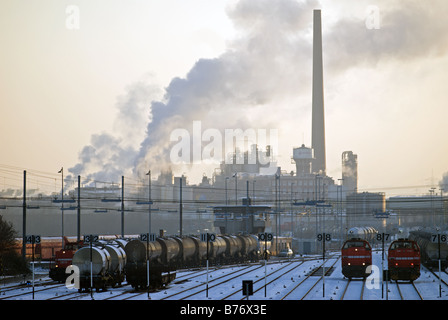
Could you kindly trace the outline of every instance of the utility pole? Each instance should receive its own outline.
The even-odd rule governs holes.
[[[64,193],[63,189],[64,189],[63,167],[61,167],[61,169],[57,172],[60,173],[61,173],[61,231],[62,249],[64,249],[64,209],[64,205],[63,207],[64,201]]]
[[[180,177],[180,202],[179,206],[180,216],[179,226],[180,230],[180,237],[182,237],[183,221],[183,213],[182,209],[183,205],[182,200],[182,189],[183,177],[184,176]]]
[[[124,176],[122,176],[122,189],[121,206],[121,235],[123,239],[124,237]]]
[[[80,232],[81,208],[80,196],[81,192],[80,187],[81,187],[80,180],[80,175],[78,175],[78,198],[77,215],[77,241],[79,244],[80,240]]]
[[[26,257],[26,170],[24,170],[23,173],[23,226],[22,230],[23,230],[22,249],[22,256],[24,260]]]
[[[148,175],[148,180],[149,192],[148,190],[149,197],[148,201],[149,207],[148,218],[149,216],[148,231],[149,235],[151,235],[151,206],[152,202],[151,191],[151,171],[150,169],[146,175]]]

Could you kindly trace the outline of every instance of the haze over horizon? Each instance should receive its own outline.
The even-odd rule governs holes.
[[[191,183],[199,183],[203,173],[210,177],[218,165],[205,163],[177,166],[169,162],[171,147],[170,134],[176,129],[185,129],[193,135],[193,121],[201,121],[202,130],[253,129],[278,129],[277,164],[288,172],[295,169],[291,159],[293,147],[311,144],[312,17],[314,9],[322,9],[324,90],[325,108],[327,174],[337,180],[341,175],[341,153],[350,150],[358,155],[359,190],[394,194],[424,194],[443,179],[448,183],[448,149],[445,143],[447,132],[446,84],[448,80],[448,24],[445,19],[448,3],[441,0],[426,4],[419,1],[376,1],[374,5],[367,1],[353,1],[237,0],[138,2],[77,1],[72,4],[49,0],[37,3],[15,0],[0,3],[0,34],[4,49],[0,54],[0,102],[2,110],[1,135],[2,165],[55,173],[63,166],[66,177],[80,175],[85,179],[119,182],[120,175],[142,178],[149,169],[155,173],[171,166],[176,175],[186,174]],[[0,173],[0,191],[21,182]]]

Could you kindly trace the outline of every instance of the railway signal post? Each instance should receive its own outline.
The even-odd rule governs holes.
[[[378,241],[382,241],[382,274],[382,300],[384,297],[384,288],[383,290],[384,282],[384,276],[386,273],[387,278],[388,278],[388,274],[387,269],[385,273],[384,266],[384,252],[385,240],[388,240],[390,235],[386,233],[378,233],[376,237],[376,238]],[[387,279],[386,280],[386,294],[388,298],[388,296],[387,291],[388,293],[387,282],[388,279]]]
[[[267,295],[267,285],[266,281],[267,273],[267,241],[271,241],[273,240],[273,236],[272,233],[262,233],[258,235],[259,240],[265,242],[265,247],[263,257],[264,255],[265,273],[265,288],[264,293],[265,291],[265,298]]]
[[[34,286],[35,280],[34,261],[34,244],[40,244],[41,240],[41,239],[40,235],[30,235],[25,237],[27,245],[28,243],[32,244],[32,275],[33,273],[32,280],[32,298],[34,301]]]
[[[441,291],[442,293],[441,284],[441,242],[446,242],[447,240],[447,236],[438,232],[437,234],[433,234],[431,238],[432,238],[432,242],[437,242],[438,244],[438,257],[439,275],[439,298],[441,298]]]
[[[150,278],[150,269],[149,250],[149,242],[151,241],[155,241],[156,237],[155,238],[155,234],[146,233],[142,233],[141,235],[140,233],[140,240],[142,241],[146,241],[146,254],[147,274],[147,297],[149,300],[149,296]]]
[[[208,299],[208,285],[209,267],[209,242],[214,242],[216,238],[216,234],[204,233],[205,234],[201,234],[201,241],[205,241],[207,245],[206,252],[206,267],[207,271],[206,286],[206,296]]]
[[[323,283],[323,297],[325,297],[325,242],[327,241],[331,241],[331,234],[323,233],[321,233],[317,235],[317,239],[318,241],[322,241],[323,255],[322,275]]]
[[[90,269],[91,273],[90,278],[90,288],[91,298],[93,301],[93,263],[92,254],[93,246],[93,242],[97,242],[99,238],[98,235],[94,235],[90,234],[91,235],[84,235],[84,243],[89,243],[90,245]]]

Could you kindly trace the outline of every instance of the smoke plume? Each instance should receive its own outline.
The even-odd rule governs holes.
[[[214,128],[222,131],[227,128],[278,128],[292,117],[298,117],[310,106],[312,41],[311,34],[313,9],[321,9],[319,1],[269,0],[241,0],[228,9],[227,13],[237,30],[237,37],[229,42],[227,50],[215,59],[199,59],[184,78],[174,78],[165,89],[163,99],[158,98],[158,90],[143,82],[130,87],[127,95],[119,99],[118,105],[119,113],[114,128],[114,134],[105,133],[93,135],[89,146],[84,147],[79,154],[79,163],[69,170],[74,175],[80,174],[89,179],[108,181],[119,181],[120,176],[129,174],[141,176],[149,169],[156,173],[173,167],[169,158],[171,146],[170,135],[173,130],[183,127],[191,132],[192,122],[200,119],[203,129]],[[445,53],[448,47],[447,33],[445,29],[445,14],[448,3],[444,1],[428,4],[417,1],[397,2],[388,1],[378,5],[381,12],[381,29],[372,31],[366,28],[365,20],[345,17],[335,21],[323,36],[324,56],[324,68],[327,74],[333,71],[333,77],[359,65],[374,67],[380,62],[390,59],[412,59]],[[297,103],[301,94],[309,98],[307,105]],[[288,141],[287,137],[280,136],[279,141]],[[291,145],[286,143],[289,158]]]

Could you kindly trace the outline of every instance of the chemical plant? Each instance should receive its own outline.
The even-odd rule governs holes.
[[[420,262],[434,264],[434,247],[430,251],[426,235],[420,235],[423,229],[436,226],[446,230],[446,199],[433,188],[429,196],[387,198],[384,192],[358,192],[358,157],[354,151],[344,151],[341,155],[341,178],[328,176],[326,168],[326,152],[321,17],[321,10],[314,10],[313,36],[312,127],[312,146],[301,145],[291,149],[291,163],[295,164],[295,171],[288,172],[277,166],[272,144],[261,150],[254,144],[246,151],[235,149],[216,169],[211,177],[203,176],[200,184],[189,185],[187,175],[176,176],[168,169],[156,177],[149,171],[144,179],[124,178],[113,183],[96,181],[88,186],[81,185],[80,177],[70,186],[62,184],[62,191],[45,196],[27,186],[27,171],[23,171],[23,192],[4,191],[1,197],[0,212],[4,220],[11,222],[21,238],[17,249],[26,258],[39,254],[41,260],[52,260],[61,249],[70,253],[69,261],[82,266],[81,291],[95,288],[102,290],[121,284],[125,277],[135,290],[167,286],[174,281],[176,270],[200,266],[208,270],[209,262],[214,265],[256,262],[266,259],[268,255],[261,238],[269,237],[269,255],[275,257],[303,256],[316,254],[325,256],[325,250],[342,253],[342,276],[366,278],[366,267],[372,263],[372,248],[380,246],[382,239],[376,236],[388,234],[396,246],[408,246],[413,252],[390,251],[389,271],[394,280],[416,281],[421,275]],[[120,272],[113,272],[104,267],[100,267],[93,278],[88,262],[95,249],[96,260],[108,255],[118,255]],[[41,235],[46,239],[35,253],[26,243],[29,234]],[[66,280],[65,269],[58,271],[55,266],[50,274],[54,280]],[[101,235],[94,248],[90,239],[90,252],[84,235]],[[353,256],[362,251],[365,261],[359,266]],[[401,259],[411,259],[412,266],[402,264]],[[442,264],[445,269],[447,250]],[[373,259],[379,261],[380,257],[374,254]],[[211,235],[214,243],[208,246]],[[268,172],[267,168],[275,168],[274,172]],[[397,240],[411,236],[411,240]],[[77,248],[83,240],[84,248]],[[322,239],[327,239],[326,245],[322,245]],[[127,239],[123,243],[116,239]],[[322,273],[318,266],[315,271]],[[144,241],[142,235],[148,235]]]

